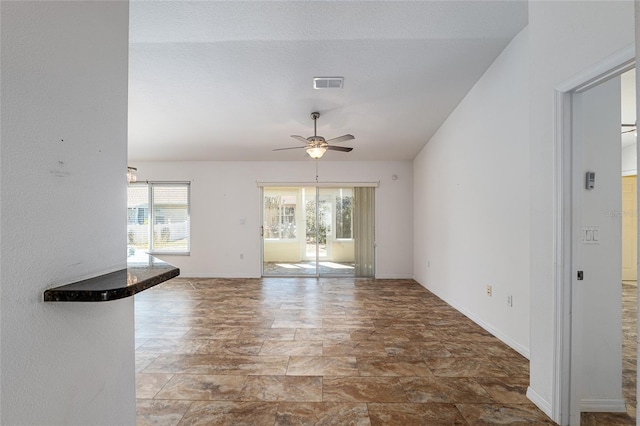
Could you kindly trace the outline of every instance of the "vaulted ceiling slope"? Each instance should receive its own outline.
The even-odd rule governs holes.
[[[271,151],[275,148],[299,145],[290,135],[313,135],[312,111],[319,111],[318,134],[328,138],[350,133],[356,136],[351,153],[328,152],[324,158],[331,160],[401,160],[413,158],[513,37],[527,24],[527,1],[131,1],[130,44],[129,157],[130,161],[253,160],[303,160],[305,150]],[[344,76],[343,90],[314,90],[313,77]]]

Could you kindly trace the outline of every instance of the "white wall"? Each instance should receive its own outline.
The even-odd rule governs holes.
[[[297,162],[143,162],[134,164],[138,169],[138,180],[168,180],[191,181],[191,256],[158,256],[181,268],[181,276],[202,277],[259,277],[261,272],[260,243],[260,219],[261,199],[257,182],[316,182],[316,162],[310,160]],[[379,162],[350,162],[346,161],[328,162],[321,160],[317,162],[319,182],[381,182],[376,191],[376,277],[381,278],[411,278],[413,257],[413,205],[412,198],[413,184],[412,165],[411,161]],[[397,180],[392,180],[392,175],[397,175]]]
[[[417,281],[527,357],[529,352],[529,224],[528,99],[528,32],[526,27],[505,49],[440,128],[414,161],[414,273]],[[513,308],[506,305],[507,295],[513,295]],[[492,298],[486,295],[486,285],[492,285]]]
[[[538,406],[548,413],[552,414],[554,396],[554,316],[554,193],[554,89],[574,75],[634,42],[634,6],[632,1],[564,1],[552,2],[530,1],[529,6],[529,34],[531,50],[530,89],[530,233],[531,327],[530,388],[528,394]]]
[[[622,147],[622,155],[621,153],[622,161],[622,176],[631,176],[637,174],[637,142],[629,145]]]
[[[44,425],[135,424],[134,333],[133,298],[105,303],[43,303],[43,292],[47,288],[126,267],[126,194],[128,34],[128,2],[4,2],[0,4],[1,28],[1,110],[0,209],[0,255],[1,275],[0,335],[2,346],[0,354],[0,398],[2,402],[0,423],[4,425]]]
[[[578,298],[581,310],[575,316],[582,331],[582,347],[578,348],[582,371],[580,375],[581,387],[582,411],[626,411],[622,394],[622,306],[621,291],[622,271],[622,216],[611,212],[619,212],[622,207],[620,126],[620,79],[619,76],[574,97],[574,136],[581,155],[576,160],[575,166],[581,178],[588,172],[596,172],[595,189],[585,190],[583,178],[578,181],[576,213],[581,227],[598,227],[597,244],[592,238],[579,244],[575,253],[578,269],[584,271],[584,280],[575,288],[574,297]]]

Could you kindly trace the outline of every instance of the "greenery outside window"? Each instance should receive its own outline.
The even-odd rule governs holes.
[[[297,239],[296,222],[296,197],[284,195],[264,195],[264,238],[269,239]]]
[[[127,223],[128,245],[128,253],[130,257],[140,251],[155,254],[189,254],[190,248],[190,183],[141,182],[130,184],[128,188]]]
[[[342,188],[340,191],[340,195],[336,197],[336,239],[352,239],[353,232],[352,223],[352,219],[353,213],[352,208],[353,202],[353,198],[351,194],[344,194]]]

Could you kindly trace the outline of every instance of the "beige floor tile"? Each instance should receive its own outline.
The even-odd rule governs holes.
[[[319,329],[317,328],[312,329],[306,328],[297,329],[295,333],[295,340],[315,341],[334,340],[351,340],[351,333],[349,329],[333,329],[324,327]]]
[[[351,340],[339,341],[331,340],[323,342],[323,350],[322,354],[325,356],[339,357],[350,356],[378,356],[382,357],[387,356],[387,354],[385,342],[379,341],[370,341],[366,340],[356,341]]]
[[[360,376],[398,376],[409,377],[424,376],[433,377],[433,374],[426,365],[422,359],[395,357],[356,357]]]
[[[143,371],[147,373],[168,373],[214,375],[251,375],[255,374],[270,375],[281,375],[285,374],[289,358],[285,356],[238,356],[234,357],[211,355],[160,355]]]
[[[467,425],[467,423],[454,404],[411,404],[407,403],[399,404],[371,403],[367,405],[372,426],[403,425],[422,425],[426,426],[437,425]]]
[[[173,376],[172,374],[150,374],[138,373],[136,376],[136,398],[143,399],[152,399]]]
[[[526,396],[526,392],[529,384],[529,377],[511,377],[507,380],[503,378],[476,378],[477,382],[489,393],[495,401],[499,401],[504,403],[523,404],[531,403]],[[464,401],[456,401],[459,402],[466,402]]]
[[[536,425],[551,424],[555,424],[543,413],[532,404],[527,404],[455,404],[470,425],[494,425],[498,424],[509,425],[536,424]]]
[[[419,403],[455,403],[459,402],[474,403],[489,403],[494,401],[486,390],[473,378],[455,378],[429,376],[425,377],[407,377],[400,378],[400,382],[410,402]]]
[[[259,353],[261,355],[275,355],[298,356],[321,356],[323,351],[322,341],[309,341],[299,340],[289,341],[265,340]]]
[[[241,394],[247,381],[247,376],[219,375],[214,376],[208,375],[185,375],[179,374],[174,376],[169,381],[156,396],[157,399],[204,400],[241,400]]]
[[[323,401],[334,402],[409,402],[398,377],[323,377]]]
[[[156,400],[138,399],[136,402],[136,426],[177,426],[191,405],[192,401]]]
[[[287,402],[279,404],[276,416],[276,426],[294,425],[308,426],[341,426],[345,425],[360,426],[370,426],[370,422],[366,403],[299,403]]]
[[[240,399],[247,401],[289,401],[298,402],[303,401],[314,402],[318,402],[322,401],[322,377],[314,376],[248,376]]]
[[[323,356],[321,357],[291,357],[289,361],[286,374],[294,376],[324,376],[328,375],[337,376],[358,376],[359,374],[356,357],[335,357]]]
[[[501,368],[494,364],[487,358],[458,358],[451,357],[447,358],[433,358],[425,359],[425,362],[435,376],[442,377],[505,377],[509,375]]]
[[[274,425],[278,403],[270,402],[242,402],[220,401],[195,401],[191,406],[182,419],[179,426],[209,426],[214,425],[227,426],[243,426]]]

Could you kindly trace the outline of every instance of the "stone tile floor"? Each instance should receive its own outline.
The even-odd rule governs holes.
[[[528,361],[412,280],[376,280],[344,278],[186,279],[177,278],[135,296],[136,320],[137,425],[307,425],[413,425],[552,424],[551,420],[525,397],[529,373]]]

